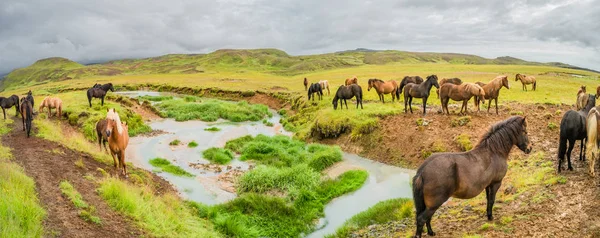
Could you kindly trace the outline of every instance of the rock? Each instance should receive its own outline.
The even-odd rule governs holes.
[[[507,195],[514,194],[516,189],[515,189],[513,185],[509,185],[505,188],[504,193],[505,194]]]

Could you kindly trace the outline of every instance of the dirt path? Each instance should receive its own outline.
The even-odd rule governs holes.
[[[84,178],[84,175],[92,175],[97,178],[103,176],[96,168],[101,168],[111,172],[111,167],[96,161],[88,155],[71,150],[59,144],[35,137],[27,138],[21,130],[21,127],[14,123],[12,132],[2,137],[3,145],[10,147],[16,162],[23,167],[27,175],[35,180],[39,199],[47,211],[47,217],[44,222],[46,236],[53,237],[134,237],[145,236],[145,233],[135,226],[131,221],[109,208],[96,191],[97,186],[95,182]],[[96,208],[95,215],[101,218],[102,224],[98,225],[84,221],[78,214],[78,211],[70,200],[62,194],[58,184],[64,180],[69,181],[82,196],[85,201]],[[83,160],[84,167],[80,167],[75,164],[79,159]]]

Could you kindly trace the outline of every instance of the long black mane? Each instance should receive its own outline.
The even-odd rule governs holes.
[[[502,154],[507,154],[511,149],[517,142],[517,138],[523,131],[525,129],[523,125],[525,118],[521,116],[513,116],[508,119],[498,123],[494,125],[483,135],[478,143],[474,148],[480,148],[484,147],[490,149],[493,153]]]

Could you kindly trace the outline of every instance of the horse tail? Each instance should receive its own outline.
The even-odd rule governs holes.
[[[567,135],[563,135],[563,133],[561,130],[560,137],[559,142],[558,157],[559,161],[559,165],[560,167],[560,163],[564,158],[566,153],[567,147]],[[562,122],[561,124],[561,129],[563,128]]]
[[[425,211],[426,207],[424,200],[423,187],[423,178],[421,174],[417,173],[413,179],[413,184],[412,189],[413,187],[413,198],[414,204],[416,211],[416,216],[414,217],[418,217],[421,212]]]

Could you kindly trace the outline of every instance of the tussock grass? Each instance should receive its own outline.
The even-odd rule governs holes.
[[[173,98],[173,96],[150,96],[147,95],[143,96],[138,96],[138,99],[141,100],[145,100],[155,102],[159,102],[168,100],[172,100]]]
[[[62,193],[71,201],[78,210],[80,217],[85,220],[92,222],[96,224],[101,224],[101,219],[93,214],[95,213],[95,207],[91,206],[84,200],[82,196],[68,181],[64,180],[59,185],[59,189],[60,187]]]
[[[198,143],[194,141],[192,141],[188,143],[188,147],[190,148],[194,148],[198,146]]]
[[[175,175],[185,177],[194,177],[194,175],[175,165],[171,164],[171,162],[163,158],[155,158],[148,161],[153,166],[161,170],[158,171],[166,172]]]
[[[390,221],[397,221],[414,217],[413,204],[410,199],[402,198],[397,198],[379,202],[374,206],[354,216],[344,223],[342,227],[338,228],[335,234],[327,236],[329,238],[337,238],[348,237],[355,231],[363,229],[371,225],[378,224],[384,224]]]
[[[214,231],[210,223],[194,215],[192,210],[188,207],[174,194],[155,195],[150,188],[133,186],[115,178],[105,178],[100,182],[100,186],[98,190],[102,198],[106,200],[110,207],[123,214],[133,219],[140,227],[149,232],[151,236],[162,237],[221,237],[221,235]]]
[[[176,139],[172,141],[169,143],[169,145],[174,146],[176,146],[180,144],[182,142],[180,140]]]
[[[221,164],[226,164],[230,162],[233,158],[234,157],[233,152],[227,149],[217,148],[213,147],[203,151],[203,157],[208,160],[214,163]]]
[[[455,138],[454,141],[459,147],[462,151],[468,151],[472,149],[473,147],[473,146],[470,139],[472,137],[468,134],[464,133],[462,133]]]
[[[205,131],[209,131],[216,132],[221,130],[220,128],[216,127],[209,127],[204,129]]]
[[[301,164],[292,167],[280,168],[272,167],[261,165],[252,170],[249,171],[239,178],[237,189],[238,193],[246,193],[248,192],[263,193],[270,191],[281,191],[296,195],[303,189],[312,190],[316,188],[320,183],[321,174],[316,171],[305,164]]]
[[[169,100],[164,100],[158,103],[157,107],[165,113],[167,117],[173,118],[177,121],[198,120],[206,121],[210,122],[215,121],[220,118],[226,119],[234,122],[251,121],[258,121],[262,119],[266,116],[271,116],[267,106],[259,104],[249,104],[245,101],[235,102],[230,102],[212,99],[208,99],[197,102],[196,100],[178,99],[171,99]]]

